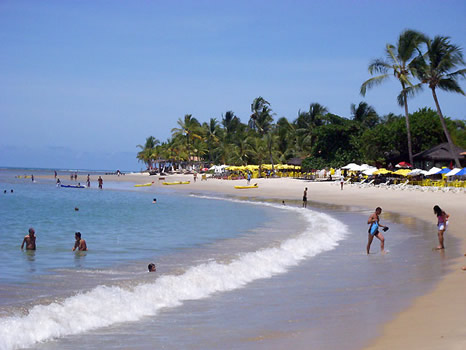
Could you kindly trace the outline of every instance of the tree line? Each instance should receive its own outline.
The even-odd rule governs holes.
[[[303,166],[309,168],[339,167],[353,161],[379,165],[405,160],[413,161],[413,155],[443,142],[466,148],[466,124],[464,120],[454,120],[444,116],[436,93],[437,89],[464,94],[457,80],[466,76],[461,48],[451,43],[449,37],[436,36],[433,40],[418,31],[406,30],[400,34],[396,45],[387,44],[385,48],[386,56],[372,61],[367,69],[373,77],[362,83],[360,93],[365,96],[368,90],[392,77],[398,80],[401,88],[396,102],[404,108],[404,116],[392,114],[379,116],[373,107],[364,102],[350,105],[350,117],[344,117],[332,114],[328,108],[318,103],[311,103],[308,111],[299,110],[295,119],[290,121],[284,116],[275,121],[271,104],[263,97],[256,97],[251,104],[251,114],[246,124],[232,111],[226,111],[219,119],[213,118],[201,124],[191,113],[177,120],[177,127],[172,129],[172,136],[164,143],[152,136],[148,137],[144,145],[138,145],[137,159],[152,167],[158,159],[177,163],[199,161],[211,164],[241,165],[286,162],[293,158],[304,159]],[[423,108],[409,114],[408,99],[420,92],[424,86],[429,87],[437,110]],[[456,166],[461,166],[456,155]]]

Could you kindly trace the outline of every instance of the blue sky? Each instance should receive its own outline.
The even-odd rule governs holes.
[[[44,1],[0,0],[0,119],[2,134],[0,141],[0,166],[8,166],[139,170],[143,166],[136,161],[137,144],[142,144],[150,134],[163,141],[169,138],[178,119],[189,113],[202,122],[214,117],[220,120],[223,113],[231,109],[246,123],[250,114],[250,104],[255,97],[262,96],[269,101],[276,116],[295,120],[299,109],[306,110],[313,101],[324,105],[333,113],[349,118],[351,103],[368,102],[380,115],[403,112],[396,102],[399,86],[393,81],[369,91],[365,98],[359,95],[360,84],[370,77],[366,68],[372,59],[384,56],[385,43],[395,43],[399,34],[406,28],[416,29],[430,36],[447,35],[459,46],[466,48],[466,4],[465,0],[453,1],[231,1]],[[455,119],[466,119],[466,97],[439,91],[439,99],[444,114]],[[431,94],[426,90],[410,102],[411,112],[425,106],[435,108]]]

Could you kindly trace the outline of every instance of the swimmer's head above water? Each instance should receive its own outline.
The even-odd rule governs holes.
[[[148,271],[151,272],[156,272],[156,267],[154,263],[150,263],[148,266]]]

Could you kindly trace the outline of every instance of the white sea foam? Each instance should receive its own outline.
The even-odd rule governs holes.
[[[190,268],[180,275],[164,275],[158,278],[152,283],[140,284],[131,289],[119,287],[99,286],[88,292],[69,297],[62,302],[33,306],[25,316],[4,317],[0,319],[0,349],[14,349],[31,346],[36,343],[73,334],[77,334],[118,323],[136,321],[146,316],[154,316],[163,308],[180,306],[184,301],[206,298],[215,293],[229,291],[243,287],[249,283],[259,279],[269,278],[277,274],[283,273],[304,259],[335,248],[347,232],[347,226],[328,215],[304,209],[265,203],[246,202],[255,205],[264,205],[297,212],[305,218],[307,225],[305,231],[298,235],[282,242],[279,246],[265,248],[252,252],[240,254],[231,262],[226,264],[210,261]],[[207,199],[221,199],[217,198],[203,196]]]

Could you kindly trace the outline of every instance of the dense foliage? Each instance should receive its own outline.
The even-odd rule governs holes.
[[[308,111],[298,111],[297,117],[291,121],[282,116],[275,122],[271,103],[262,97],[257,97],[251,104],[251,114],[248,120],[243,122],[233,111],[228,111],[218,119],[212,118],[207,122],[201,123],[189,113],[177,121],[178,127],[173,128],[171,138],[161,143],[151,135],[143,145],[137,145],[141,149],[136,157],[150,168],[158,161],[168,161],[174,163],[192,163],[241,165],[286,163],[293,158],[303,159],[303,168],[312,169],[341,166],[349,162],[363,162],[375,165],[384,165],[412,159],[412,155],[428,149],[440,143],[447,142],[466,148],[466,124],[464,120],[454,120],[443,116],[435,90],[437,88],[465,95],[456,80],[466,76],[466,69],[454,70],[464,65],[462,50],[451,44],[448,37],[437,37],[432,40],[417,31],[406,30],[398,37],[397,46],[386,44],[386,59],[375,59],[369,66],[369,74],[378,74],[362,84],[360,93],[366,95],[366,90],[393,76],[399,80],[401,87],[397,103],[404,108],[405,116],[391,114],[380,117],[373,107],[364,102],[350,106],[350,116],[344,117],[330,113],[328,108],[317,103],[311,103]],[[421,90],[426,84],[432,92],[437,111],[425,108],[409,114],[407,99]],[[418,83],[414,85],[414,79],[418,79]]]
[[[355,115],[347,118],[331,114],[322,105],[312,104],[308,112],[298,112],[298,117],[291,122],[282,117],[274,124],[270,105],[268,110],[267,132],[261,132],[259,128],[244,123],[231,111],[226,112],[219,121],[214,118],[202,124],[194,117],[187,115],[178,121],[178,128],[173,128],[171,139],[161,143],[153,137],[148,137],[137,158],[151,167],[156,160],[161,159],[176,163],[200,161],[207,164],[218,164],[241,165],[286,162],[292,158],[305,159],[303,167],[315,169],[341,166],[350,162],[364,162],[377,165],[382,165],[408,159],[405,116],[391,114],[380,118],[371,107],[362,102],[358,107],[370,108],[372,113]],[[430,108],[424,108],[410,114],[413,154],[418,153],[446,141],[437,113]],[[455,145],[466,148],[466,122],[462,120],[445,119]]]

